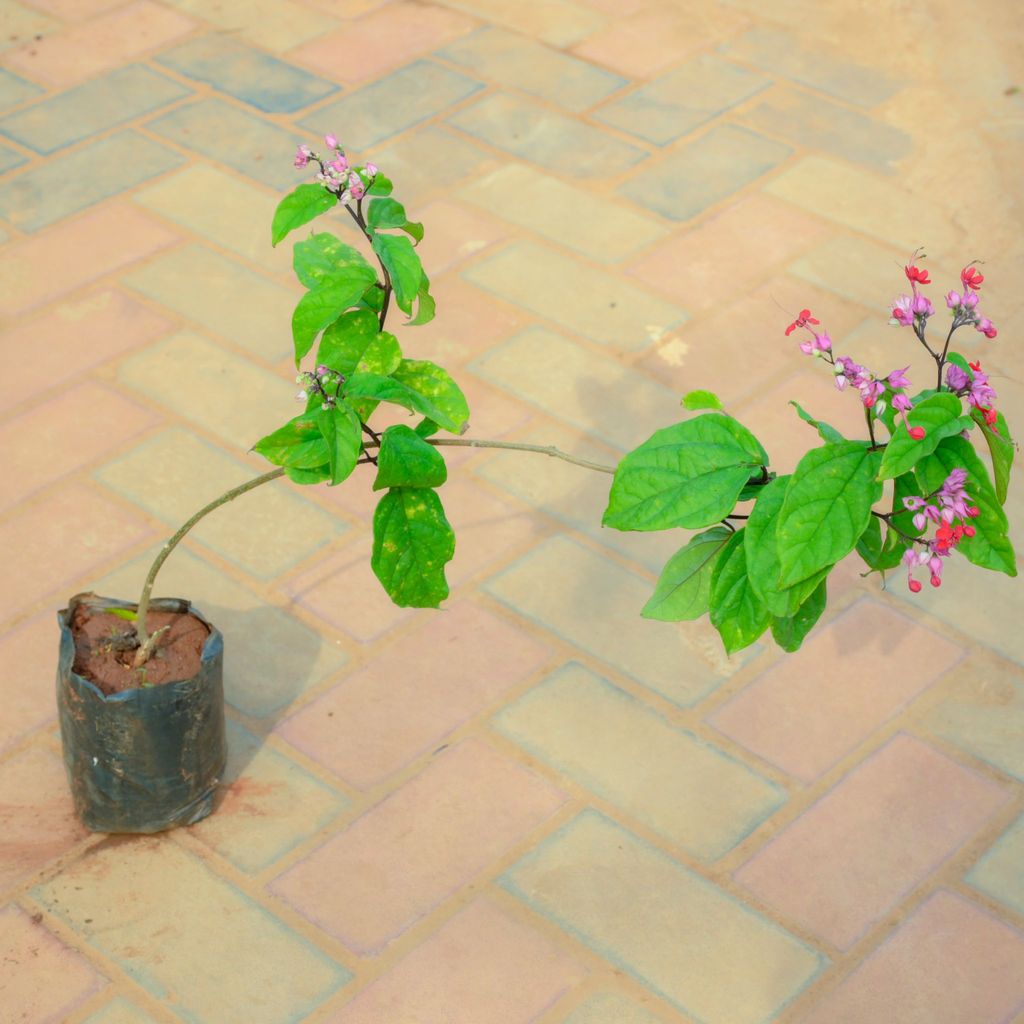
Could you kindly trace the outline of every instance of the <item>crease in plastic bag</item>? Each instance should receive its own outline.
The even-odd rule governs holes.
[[[79,604],[136,610],[132,603],[80,593],[58,614],[60,645],[57,678],[57,700],[65,763],[76,812],[85,826],[94,832],[151,833],[196,822],[209,815],[226,760],[223,684],[223,636],[185,599],[155,599],[150,603],[153,611],[192,613],[209,628],[198,673],[187,680],[104,695],[95,684],[73,671],[75,650],[70,624]]]

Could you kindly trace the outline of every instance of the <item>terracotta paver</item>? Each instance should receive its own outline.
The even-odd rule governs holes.
[[[862,407],[782,332],[804,307],[827,326],[835,349],[884,374],[905,365],[916,386],[933,383],[932,359],[886,322],[912,250],[924,246],[936,308],[968,260],[984,260],[986,308],[1000,335],[958,334],[957,348],[991,372],[1001,408],[1020,432],[1024,277],[1020,191],[1022,32],[1012,4],[929,4],[926,29],[911,6],[776,0],[8,0],[0,43],[0,667],[0,1019],[75,1024],[837,1024],[1023,1024],[1024,651],[1019,581],[952,560],[940,589],[910,595],[901,572],[863,578],[851,560],[829,579],[830,609],[799,655],[782,656],[768,639],[729,659],[707,620],[671,625],[639,618],[660,570],[686,537],[602,529],[609,477],[538,455],[449,447],[442,501],[458,538],[442,612],[393,607],[369,568],[375,494],[365,466],[337,489],[275,482],[206,519],[162,570],[157,592],[190,597],[223,630],[230,762],[213,817],[176,833],[92,843],[72,815],[52,697],[59,607],[81,589],[134,600],[158,545],[193,509],[264,468],[250,446],[294,413],[292,238],[272,249],[269,226],[278,199],[298,181],[293,148],[335,131],[352,156],[377,162],[426,236],[419,249],[437,301],[437,319],[415,330],[389,319],[405,353],[450,368],[471,402],[469,437],[551,444],[606,465],[678,417],[685,392],[708,387],[762,440],[780,474],[819,441],[789,399],[850,437],[864,436]],[[1024,555],[1024,489],[1013,479],[1006,508]],[[325,229],[356,245],[351,224],[334,214],[294,235]]]

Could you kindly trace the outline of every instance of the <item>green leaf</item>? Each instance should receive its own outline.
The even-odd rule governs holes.
[[[436,434],[440,428],[438,424],[428,418],[424,418],[418,423],[414,429],[417,434],[422,438],[428,438]]]
[[[778,518],[791,477],[784,474],[763,487],[746,525],[744,546],[750,583],[758,597],[764,602],[774,616],[785,617],[793,615],[809,593],[831,570],[831,564],[808,579],[785,588],[780,585],[780,566],[777,541]]]
[[[394,292],[396,303],[407,314],[411,313],[413,301],[419,293],[422,274],[422,266],[419,258],[408,238],[402,236],[383,234],[375,234],[371,244],[389,274]]]
[[[426,488],[394,488],[383,496],[376,509],[373,524],[374,539],[371,563],[374,572],[395,604],[401,607],[437,607],[449,594],[443,567],[454,555],[455,539],[436,491]]]
[[[964,468],[969,475],[964,488],[979,510],[979,515],[970,521],[976,532],[974,537],[963,537],[956,548],[971,562],[984,568],[1002,572],[1011,577],[1017,574],[1014,549],[1007,535],[1008,522],[984,464],[968,441],[959,437],[950,437],[943,440],[934,453],[918,463],[915,470],[923,493],[928,494],[940,488],[953,468]]]
[[[926,435],[918,441],[911,437],[905,424],[897,425],[885,449],[879,470],[879,479],[883,480],[897,477],[911,470],[921,458],[933,452],[943,438],[959,433],[964,428],[962,404],[959,398],[947,391],[931,395],[913,407],[907,417],[911,427],[923,427]]]
[[[311,184],[302,184],[281,200],[274,213],[272,225],[272,246],[276,246],[291,231],[307,223],[333,207],[337,202],[337,196],[319,185]]]
[[[368,206],[367,217],[367,223],[372,229],[391,228],[403,228],[407,221],[407,216],[404,206],[396,200],[388,198],[382,198],[371,201]]]
[[[435,317],[436,303],[429,291],[429,280],[424,273],[421,280],[418,296],[417,312],[415,317],[407,321],[407,326],[413,326],[422,325],[429,322]]]
[[[823,579],[793,616],[782,618],[773,618],[771,625],[772,634],[779,646],[787,652],[792,653],[799,649],[804,639],[817,622],[826,607],[827,601],[827,582]]]
[[[362,429],[359,417],[346,403],[342,402],[320,411],[318,415],[318,423],[320,430],[327,442],[332,486],[340,483],[348,477],[355,468],[362,450]]]
[[[321,232],[297,243],[293,250],[293,268],[301,283],[307,288],[316,288],[329,278],[334,277],[350,268],[355,268],[366,277],[368,283],[376,282],[376,271],[355,248],[344,243],[337,237],[327,232]]]
[[[285,467],[285,472],[289,479],[299,485],[313,485],[325,482],[331,479],[331,471],[329,465],[325,465],[312,469],[299,469],[292,467]]]
[[[390,195],[393,189],[392,181],[379,171],[371,183],[367,188],[366,193],[369,196],[386,196]]]
[[[351,267],[335,276],[324,279],[320,286],[307,292],[299,301],[292,315],[292,329],[296,367],[300,365],[302,359],[308,353],[320,331],[332,323],[350,307],[358,302],[366,288],[366,274],[357,268]]]
[[[252,449],[261,455],[273,464],[298,469],[315,469],[329,461],[328,445],[320,430],[316,413],[303,413],[257,442]]]
[[[387,376],[401,363],[401,352],[396,337],[390,333],[379,331],[377,318],[370,310],[358,309],[343,314],[325,330],[318,349],[317,361],[348,377],[357,372],[370,372]]]
[[[966,358],[960,352],[951,351],[946,354],[946,362],[956,365],[968,375],[969,380],[974,380],[974,372]]]
[[[825,445],[807,453],[798,464],[787,489],[777,525],[777,540],[780,564],[780,582],[784,588],[811,577],[823,568],[837,562],[851,551],[866,528],[872,506],[882,494],[882,485],[875,478],[881,453],[868,451],[868,442],[844,441]]]
[[[756,594],[749,581],[744,546],[745,529],[740,528],[730,537],[717,560],[712,573],[710,607],[711,624],[718,630],[728,655],[754,643],[769,626],[772,616],[768,609]]]
[[[663,621],[684,621],[698,618],[709,610],[712,573],[718,556],[732,534],[725,526],[719,526],[697,535],[670,558],[663,569],[653,594],[641,611],[642,617]]]
[[[121,619],[132,622],[136,621],[137,617],[137,612],[127,608],[115,607],[106,607],[101,610],[113,615]]]
[[[997,413],[995,426],[995,430],[985,422],[984,415],[980,410],[974,409],[971,414],[972,418],[980,427],[987,443],[992,461],[995,479],[995,489],[1000,504],[1005,504],[1008,491],[1008,485],[1016,448],[1008,429],[1008,425],[1002,413]]]
[[[758,441],[731,417],[716,413],[707,413],[660,430],[620,461],[615,473],[602,524],[621,530],[651,531],[677,527],[698,528],[718,522],[734,508],[738,496],[755,470],[768,461]]]
[[[792,400],[788,403],[793,406],[801,419],[816,429],[820,437],[827,442],[839,442],[845,440],[842,434],[832,426],[822,421],[815,419],[808,413],[795,401]]]
[[[724,407],[720,399],[713,392],[706,390],[694,390],[689,392],[683,397],[681,403],[687,410],[722,410]]]
[[[872,514],[864,531],[856,545],[856,551],[871,571],[883,572],[897,567],[907,546],[894,531],[888,529],[883,539],[880,519]]]
[[[381,446],[378,456],[378,470],[373,489],[380,490],[396,487],[420,487],[435,488],[444,484],[447,478],[447,468],[441,453],[412,429],[404,425],[393,425],[384,431],[381,438]]]
[[[399,367],[392,372],[392,377],[420,397],[424,402],[417,410],[436,422],[447,431],[458,434],[462,434],[468,425],[469,409],[467,401],[462,391],[447,371],[430,361],[403,359]]]

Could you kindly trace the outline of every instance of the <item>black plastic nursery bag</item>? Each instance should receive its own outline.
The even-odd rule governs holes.
[[[77,605],[83,602],[109,608],[137,609],[135,604],[89,595],[77,595],[58,615],[60,634],[57,697],[65,764],[77,814],[90,831],[118,833],[151,833],[196,822],[209,814],[226,759],[223,687],[223,639],[221,633],[184,599],[157,599],[150,603],[153,611],[190,612],[211,628],[202,650],[200,671],[191,679],[104,695],[95,684],[74,672],[74,645],[70,624]]]

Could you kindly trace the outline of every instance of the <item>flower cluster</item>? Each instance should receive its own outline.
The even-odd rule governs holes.
[[[994,407],[997,395],[988,382],[988,375],[982,372],[980,361],[968,364],[972,374],[970,374],[956,364],[949,364],[946,369],[946,382],[951,391],[962,397],[966,396],[969,404],[983,413],[986,424],[998,432],[996,425],[997,413]]]
[[[950,290],[945,297],[946,304],[954,317],[954,329],[970,323],[988,338],[996,338],[997,332],[990,319],[981,315],[977,310],[979,298],[978,291],[985,278],[971,263],[960,271],[962,291]],[[898,326],[913,326],[920,335],[928,318],[935,312],[930,300],[918,290],[918,285],[932,284],[927,272],[916,266],[913,261],[919,258],[919,254],[915,252],[910,264],[904,267],[905,274],[912,287],[912,295],[901,294],[892,304],[890,324]]]
[[[913,514],[914,529],[924,531],[930,522],[938,524],[933,540],[923,541],[920,551],[909,546],[902,560],[908,569],[908,587],[914,594],[921,590],[921,583],[913,577],[914,568],[927,565],[930,572],[930,582],[933,587],[941,586],[942,559],[948,557],[963,537],[974,537],[976,530],[968,521],[979,514],[978,507],[967,503],[971,501],[964,488],[968,475],[964,469],[956,468],[950,472],[940,489],[927,497],[909,496],[903,499],[904,508]]]
[[[893,304],[890,323],[902,326],[922,326],[934,313],[934,309],[929,299],[918,291],[918,284],[931,284],[928,272],[917,267],[912,263],[904,267],[905,274],[912,287],[912,295],[900,295]],[[915,253],[914,258],[919,254]]]
[[[320,171],[315,177],[324,187],[338,195],[342,203],[361,200],[378,172],[377,166],[370,162],[361,167],[352,167],[333,133],[324,137],[325,144],[331,150],[333,155],[329,157],[320,155],[305,144],[298,146],[294,161],[294,167],[302,169],[312,161],[319,165]]]
[[[343,375],[323,364],[319,364],[314,371],[301,373],[295,378],[295,382],[303,386],[301,390],[295,395],[296,401],[307,402],[312,395],[319,395],[322,400],[321,409],[326,410],[335,405],[346,379]],[[333,393],[327,390],[333,387]]]

